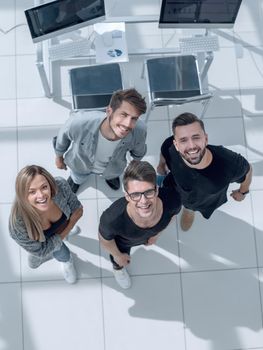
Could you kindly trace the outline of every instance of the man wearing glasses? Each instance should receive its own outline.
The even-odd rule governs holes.
[[[156,183],[156,173],[153,167],[148,162],[133,160],[126,169],[123,178],[123,185],[125,192],[125,196],[114,202],[108,209],[104,211],[100,219],[99,230],[99,237],[101,244],[110,254],[110,258],[113,265],[113,270],[115,278],[120,287],[126,289],[131,286],[131,281],[128,273],[125,267],[129,264],[131,259],[130,254],[131,247],[139,245],[150,245],[155,243],[160,235],[161,231],[165,229],[175,214],[179,213],[181,206],[181,201],[179,195],[175,189],[162,188],[158,189]]]

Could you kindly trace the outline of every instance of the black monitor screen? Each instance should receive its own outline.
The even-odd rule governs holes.
[[[105,16],[105,11],[104,0],[57,0],[26,10],[25,13],[33,41],[39,41],[51,37],[53,33],[59,34],[65,32],[65,29],[73,30],[82,27],[82,26],[94,23],[101,19],[101,17]],[[74,26],[74,28],[70,27]]]
[[[234,25],[242,0],[163,0],[162,5],[159,23],[160,27],[178,27],[184,28],[188,27],[190,28],[195,26],[204,27],[231,27]]]

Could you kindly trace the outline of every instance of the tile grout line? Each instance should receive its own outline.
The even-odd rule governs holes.
[[[141,277],[150,276],[148,277],[161,276],[183,275],[194,274],[204,273],[231,272],[239,271],[252,270],[263,269],[263,266],[252,266],[250,267],[243,267],[237,268],[204,270],[189,271],[173,272],[155,273],[137,274],[133,274],[130,276],[135,277]],[[65,280],[62,278],[55,278],[53,279],[49,279],[27,280],[22,280],[23,285],[24,284],[31,283],[36,283],[57,282]],[[77,279],[80,281],[97,280],[101,278],[104,279],[112,279],[115,277],[111,276],[94,276],[90,277],[84,277]],[[2,281],[0,284],[11,284],[9,285],[14,284],[20,283],[20,281]]]
[[[179,258],[179,276],[180,284],[181,298],[182,316],[183,326],[183,330],[184,344],[185,350],[187,350],[187,344],[186,329],[186,325],[184,304],[184,299],[183,282],[182,278],[181,259],[180,245],[179,228],[179,217],[177,214],[176,219],[177,237],[178,256]],[[183,210],[183,206],[182,209],[180,210]]]
[[[18,173],[19,165],[19,159],[18,138],[18,104],[17,100],[18,94],[18,83],[17,85],[18,80],[17,59],[17,33],[16,28],[14,33],[15,47],[15,58],[14,56],[15,62],[15,102],[16,124],[16,151],[17,167],[17,171]],[[22,261],[21,248],[19,247],[19,272],[20,278],[19,276],[20,294],[20,300],[21,322],[21,329],[22,345],[22,349],[24,350],[25,348],[24,324],[23,305],[23,291],[22,270]],[[15,26],[17,21],[16,14],[17,4],[17,0],[14,0],[14,12]]]
[[[257,234],[256,236],[255,219],[254,210],[252,196],[250,196],[250,203],[252,211],[252,217],[253,223],[252,230],[253,228],[254,244],[255,254],[257,266],[258,285],[259,295],[259,300],[261,312],[260,314],[261,316],[261,325],[263,328],[263,311],[262,298],[262,294],[260,282],[260,275],[259,264],[258,253],[257,248],[258,250]],[[246,157],[248,160],[248,143],[246,130],[245,119],[244,110],[242,102],[242,93],[241,88],[240,73],[237,55],[236,58],[236,63],[238,79],[239,89],[239,93],[242,111],[242,116],[243,134],[245,142],[246,153]],[[236,39],[234,35],[234,41],[236,44]]]
[[[104,350],[106,350],[106,342],[105,325],[105,321],[104,304],[103,285],[102,267],[101,254],[101,246],[99,241],[99,255],[100,273],[100,281],[101,299],[101,307],[102,313],[101,317],[102,323],[103,343]],[[99,223],[99,205],[98,201],[97,182],[97,175],[95,178],[96,195],[97,213],[97,220]]]
[[[253,229],[254,240],[255,250],[256,259],[257,265],[257,271],[258,283],[259,295],[259,299],[261,311],[261,323],[263,329],[263,308],[262,295],[262,291],[260,281],[260,268],[259,261],[257,248],[258,248],[257,236],[256,232],[255,221],[254,209],[252,196],[250,196],[250,199],[252,211]]]

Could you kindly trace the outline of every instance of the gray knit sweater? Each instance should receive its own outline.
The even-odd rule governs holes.
[[[24,222],[22,218],[18,216],[16,224],[14,230],[9,226],[10,235],[18,244],[28,252],[36,257],[38,257],[42,262],[46,261],[50,256],[51,258],[53,252],[58,250],[61,248],[63,241],[58,234],[55,234],[51,237],[46,239],[44,235],[41,237],[41,241],[31,240],[28,236]],[[77,197],[71,190],[66,180],[60,177],[55,178],[58,189],[57,194],[53,198],[53,200],[56,204],[66,216],[68,220],[71,215],[77,208],[81,207],[81,204]]]

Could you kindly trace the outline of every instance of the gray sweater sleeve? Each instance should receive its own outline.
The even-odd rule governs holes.
[[[77,209],[81,207],[82,205],[75,193],[73,193],[68,183],[64,178],[60,177],[56,177],[56,182],[58,186],[58,192],[54,198],[54,201],[59,207],[65,215],[66,215],[68,219],[72,213]]]
[[[43,242],[36,241],[29,238],[27,233],[26,228],[22,220],[18,220],[16,227],[12,230],[10,227],[10,235],[16,242],[18,244],[29,253],[36,256],[41,258],[45,258],[46,256],[51,255],[55,251],[59,250],[61,247],[63,242],[59,235],[54,235]]]
[[[131,156],[136,160],[141,160],[146,153],[147,149],[146,141],[147,131],[146,126],[142,121],[138,120],[137,123],[135,131],[134,143],[133,148],[130,152]]]
[[[70,117],[60,129],[59,129],[57,137],[54,137],[53,142],[54,149],[57,156],[63,156],[70,146],[72,141],[73,141],[72,130],[75,127],[76,121],[74,112],[70,116]]]

